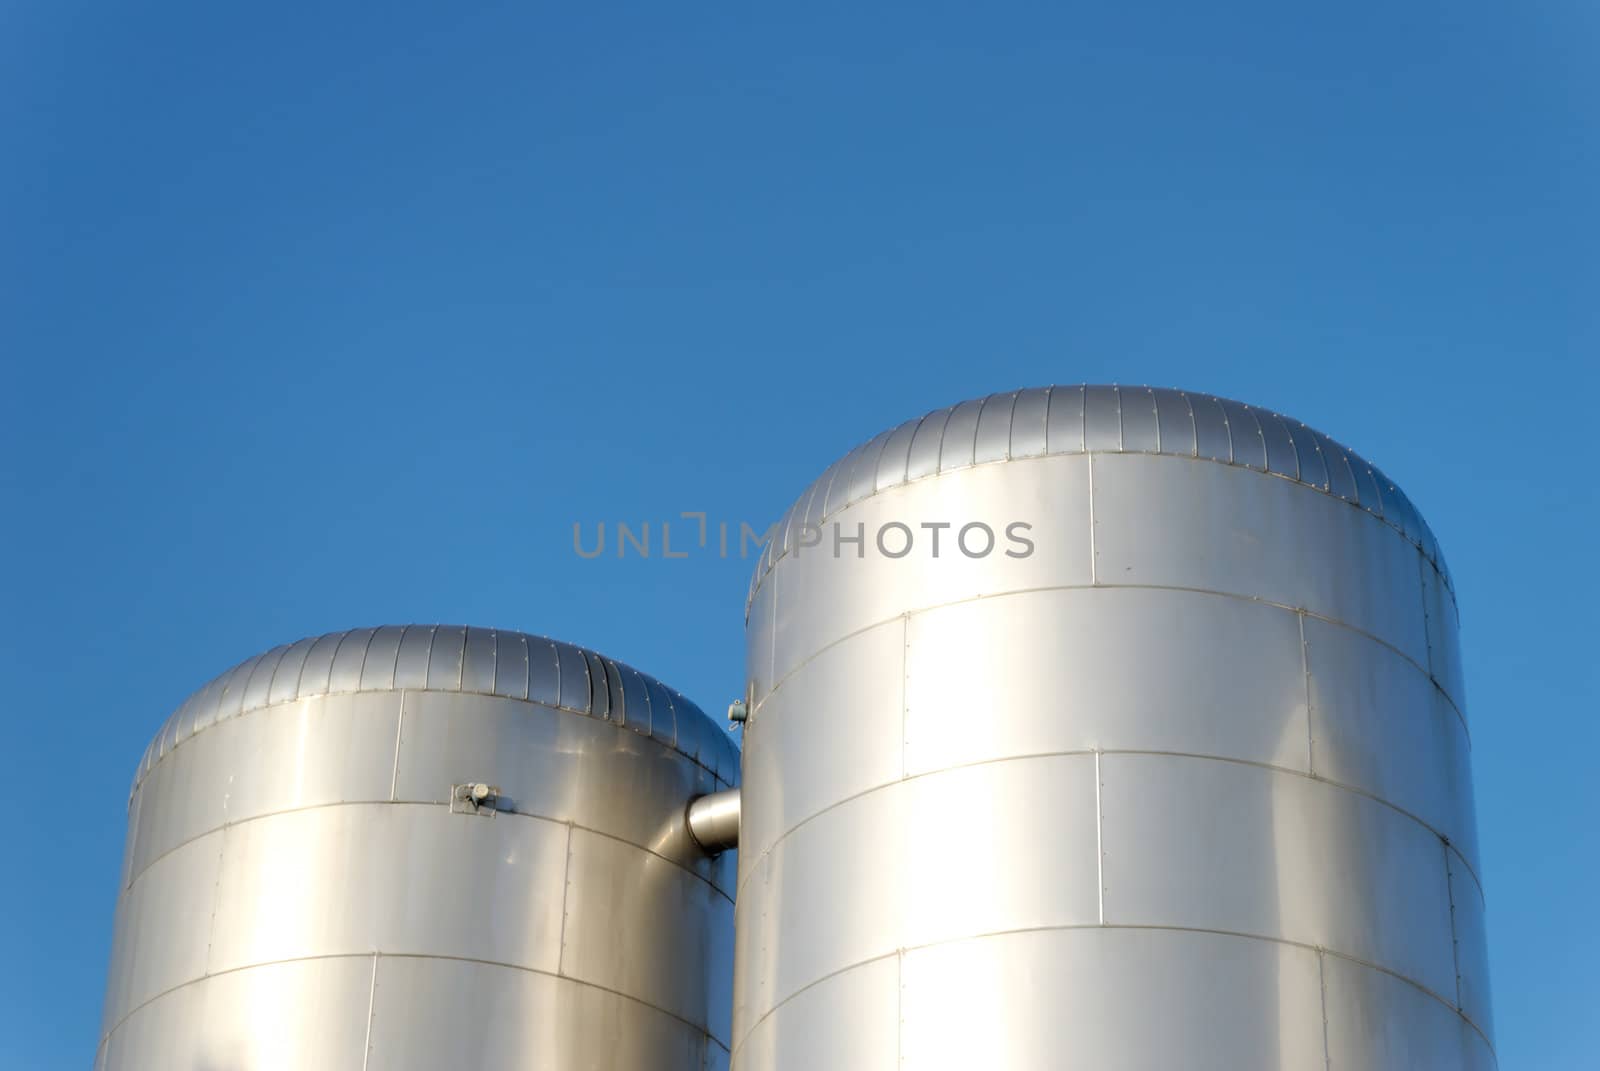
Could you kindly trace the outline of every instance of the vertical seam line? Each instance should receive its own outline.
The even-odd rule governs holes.
[[[563,967],[566,942],[565,934],[569,909],[570,890],[572,881],[572,856],[574,831],[570,823],[567,827],[567,840],[565,861],[562,906],[562,916],[559,939],[557,971],[558,976],[565,977]]]
[[[1325,966],[1325,953],[1320,947],[1317,951],[1317,956],[1319,975],[1319,988],[1322,1019],[1322,1036],[1324,1052],[1324,1061],[1325,1069],[1331,1068],[1331,1060],[1330,1035],[1327,1007],[1327,992]]]
[[[218,853],[217,876],[214,882],[211,910],[208,922],[208,936],[206,954],[202,977],[210,977],[210,965],[215,936],[215,922],[221,900],[220,887],[223,874],[223,864],[225,856],[226,839],[230,829],[225,824],[220,831]]]
[[[1462,1003],[1462,990],[1459,954],[1459,942],[1457,926],[1457,914],[1453,889],[1453,873],[1450,861],[1450,846],[1448,840],[1440,837],[1444,856],[1447,896],[1449,905],[1452,946],[1452,958],[1455,977],[1456,997],[1456,1004],[1458,1012],[1465,1015]]]
[[[1308,773],[1315,777],[1314,733],[1312,715],[1312,704],[1311,681],[1309,669],[1308,647],[1305,632],[1305,610],[1296,611],[1302,661],[1302,670],[1305,708],[1307,723]]]
[[[369,986],[369,1001],[362,1069],[367,1071],[370,1060],[372,1037],[372,1027],[375,1009],[375,993],[378,964],[380,953],[374,951],[372,959],[372,967]]]
[[[400,709],[398,714],[391,777],[390,799],[391,803],[397,799],[397,787],[399,762],[407,695],[407,690],[400,690]]]
[[[1089,507],[1088,511],[1091,573],[1090,582],[1092,586],[1098,584],[1097,569],[1097,551],[1095,533],[1096,520],[1095,516],[1094,495],[1093,454],[1085,453],[1088,466],[1088,487]]]
[[[1095,798],[1096,810],[1097,883],[1098,913],[1098,921],[1103,927],[1106,923],[1105,908],[1104,854],[1103,837],[1103,819],[1101,765],[1101,750],[1095,749],[1094,756]]]
[[[905,976],[904,965],[905,951],[902,947],[897,953],[897,1011],[898,1015],[897,1034],[897,1066],[903,1067],[905,1059],[904,1048],[903,1044],[905,1031],[905,1015],[904,1002]]]

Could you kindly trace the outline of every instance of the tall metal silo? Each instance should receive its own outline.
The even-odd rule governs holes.
[[[1493,1068],[1488,979],[1454,592],[1436,541],[1404,494],[1376,468],[1304,424],[1222,398],[1168,390],[1075,385],[995,395],[934,412],[879,435],[838,462],[795,502],[755,573],[748,612],[749,719],[744,740],[732,1061],[735,1071],[880,1071],[884,1068]]]
[[[737,752],[723,730],[683,696],[625,665],[573,646],[517,632],[409,625],[329,634],[274,649],[218,677],[178,709],[151,745],[135,777],[98,1067],[108,1071],[338,1071],[456,1067],[680,1071],[728,1066],[733,855],[709,858],[687,834],[688,801],[737,781]]]

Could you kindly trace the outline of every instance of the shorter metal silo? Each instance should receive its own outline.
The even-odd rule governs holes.
[[[128,835],[97,1068],[336,1071],[451,1067],[675,1070],[725,1067],[728,1060],[733,856],[709,857],[685,828],[688,802],[737,782],[738,751],[722,729],[680,694],[629,667],[578,647],[516,632],[442,626],[357,629],[303,640],[248,660],[201,689],[170,718],[140,763],[130,799]]]

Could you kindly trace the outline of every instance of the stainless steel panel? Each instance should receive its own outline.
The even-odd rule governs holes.
[[[811,500],[827,488],[820,479],[807,488],[804,495],[800,496],[778,524],[778,537],[776,541],[779,549],[773,554],[786,554],[793,549],[797,542],[798,528],[805,523],[806,509],[811,506]]]
[[[1128,452],[1157,452],[1159,448],[1159,424],[1154,392],[1149,388],[1120,387],[1118,391],[1120,402],[1121,432],[1121,449]]]
[[[438,626],[435,631],[433,643],[430,650],[428,678],[428,689],[460,689],[463,676],[463,668],[466,628],[454,626]]]
[[[100,1056],[104,1053],[104,1039],[133,1006],[128,998],[127,987],[130,980],[131,950],[134,934],[128,926],[129,912],[134,903],[125,883],[119,887],[113,915],[113,927],[110,964],[107,973],[106,993],[102,1007],[100,1034]],[[128,867],[125,860],[124,873]]]
[[[1285,423],[1294,443],[1300,470],[1300,481],[1317,488],[1328,490],[1327,467],[1314,431],[1298,421],[1286,420]]]
[[[311,695],[324,694],[330,690],[332,666],[337,656],[337,651],[348,636],[339,632],[318,637],[308,654],[302,671],[299,691],[299,695]]]
[[[109,1067],[128,1069],[227,1069],[231,1071],[343,1071],[363,1067],[372,969],[371,956],[268,965],[209,978],[169,993],[134,1014],[111,1039]],[[425,1029],[426,1019],[412,1028]]]
[[[334,657],[329,677],[328,690],[332,692],[350,692],[358,689],[367,649],[376,630],[369,628],[351,630],[345,634]]]
[[[668,690],[657,681],[647,676],[646,681],[652,712],[652,735],[666,745],[675,748],[677,740],[676,717],[676,708],[675,703]],[[693,711],[685,712],[685,716],[692,718],[697,716]]]
[[[590,709],[596,717],[611,719],[613,715],[613,708],[611,690],[603,659],[593,652],[586,652],[585,656],[588,667],[590,687]]]
[[[191,734],[208,728],[215,720],[218,697],[222,687],[222,677],[211,680],[196,696],[191,727]]]
[[[497,634],[496,640],[493,694],[514,699],[528,698],[530,682],[530,644],[533,649],[533,657],[539,659],[542,664],[540,668],[545,679],[539,683],[545,685],[544,692],[535,701],[556,704],[559,698],[559,690],[554,678],[556,663],[553,649],[545,640],[513,632]]]
[[[398,653],[404,630],[394,625],[378,628],[370,641],[362,667],[359,687],[364,690],[386,689],[393,687]]]
[[[642,675],[631,667],[613,663],[622,691],[622,705],[626,715],[628,728],[646,735],[652,735],[652,711]]]
[[[1060,387],[1021,393],[1011,411],[1012,458],[1036,455],[1037,444],[1031,444],[1039,404],[1045,405],[1046,445],[1050,454],[1083,452],[1084,392],[1095,391],[1098,419],[1122,402],[1137,401],[1114,446],[1103,432],[1097,433],[1109,451],[1142,452],[1152,449],[1146,440],[1144,398],[1156,402],[1157,452],[1182,456],[1200,456],[1266,470],[1317,486],[1323,493],[1338,497],[1329,487],[1327,465],[1344,457],[1349,463],[1333,473],[1341,482],[1345,466],[1353,477],[1353,487],[1342,481],[1339,491],[1347,500],[1380,511],[1378,488],[1363,475],[1370,466],[1340,446],[1284,417],[1225,399],[1150,388]],[[947,409],[894,429],[885,448],[889,459],[880,467],[873,484],[878,492],[928,473],[930,468],[911,475],[902,460],[918,430],[929,433],[928,420],[947,421],[952,411]],[[828,485],[835,482],[836,465],[803,494],[781,524],[792,538],[794,525],[806,518],[806,505],[816,514]],[[1430,560],[1440,561],[1439,548],[1424,524],[1408,530]],[[991,408],[992,440],[997,446],[1002,413],[993,402],[1010,396],[993,396],[980,401]],[[757,580],[794,541],[786,537],[763,558]],[[1228,421],[1241,427],[1235,436]]]
[[[730,786],[738,783],[741,758],[740,749],[734,738],[731,725],[720,725],[701,718],[702,723],[708,725],[713,743],[709,753],[712,761],[706,764],[718,779]]]
[[[1494,1071],[1495,1063],[1486,1041],[1448,1005],[1406,981],[1377,970],[1333,956],[1325,956],[1323,962],[1327,1023],[1328,1068],[1358,1068],[1364,1071],[1415,1071],[1419,1069],[1450,1069],[1458,1071]]]
[[[900,1001],[899,956],[891,955],[836,974],[797,995],[757,1023],[740,1042],[732,1065],[740,1071],[882,1071],[900,1066]],[[970,1067],[990,1067],[996,1065],[981,1061]]]
[[[132,853],[135,876],[164,853],[210,830],[269,814],[339,802],[380,801],[389,799],[401,703],[397,692],[329,696],[300,700],[233,718],[193,738],[157,768],[141,791],[140,823]]]
[[[1102,832],[1106,922],[1114,924],[1186,927],[1254,935],[1323,948],[1384,967],[1443,995],[1455,991],[1449,905],[1438,837],[1413,820],[1362,796],[1300,775],[1208,759],[1117,754],[1102,757]]]
[[[902,424],[892,431],[883,449],[875,479],[875,489],[881,490],[890,486],[897,486],[906,481],[907,465],[910,448],[921,421],[915,420]]]
[[[1233,467],[1166,457],[1103,454],[1095,459],[1094,510],[1100,582],[1194,588],[1231,593],[1299,608],[1360,629],[1391,643],[1419,664],[1426,664],[1426,640],[1414,549],[1371,515],[1307,488]],[[1194,518],[1216,518],[1197,539]]]
[[[176,745],[176,730],[177,720],[175,716],[170,716],[163,725],[158,737],[158,756],[163,757],[172,752]]]
[[[270,694],[273,676],[283,655],[288,649],[287,645],[274,648],[260,656],[246,684],[243,696],[243,710],[256,709],[266,705]]]
[[[1489,1039],[1494,1037],[1492,1003],[1490,994],[1484,896],[1476,879],[1463,867],[1461,856],[1446,848],[1446,864],[1450,886],[1459,988],[1459,1005],[1463,1014]]]
[[[1399,487],[1380,470],[1374,466],[1374,473],[1384,505],[1384,516],[1410,540],[1420,545],[1422,524],[1421,520],[1410,500]]]
[[[1074,454],[1084,452],[1085,396],[1083,387],[1056,386],[1049,391],[1046,431],[1046,454]]]
[[[775,683],[772,671],[772,652],[775,602],[778,577],[774,574],[757,588],[748,606],[746,624],[746,699],[750,714],[754,717]]]
[[[1189,394],[1188,398],[1191,408],[1196,437],[1196,452],[1198,457],[1227,462],[1232,460],[1231,439],[1226,419],[1217,399],[1197,394]]]
[[[143,802],[143,794],[134,790],[130,795],[128,806],[127,836],[119,878],[118,889],[119,894],[131,883]]]
[[[1470,770],[1470,745],[1462,721],[1421,670],[1389,648],[1365,636],[1310,617],[1305,621],[1306,653],[1312,708],[1313,765],[1318,776],[1362,791],[1414,815],[1453,841],[1475,865],[1478,853]]]
[[[246,684],[261,656],[257,656],[241,664],[229,673],[218,695],[218,703],[214,720],[220,721],[238,714],[242,706]]]
[[[927,415],[916,430],[909,448],[906,472],[906,480],[914,480],[938,471],[940,457],[945,428],[953,410],[947,409]]]
[[[1191,456],[1195,455],[1196,443],[1194,422],[1187,397],[1180,391],[1157,388],[1154,392],[1158,413],[1159,448],[1161,453]]]
[[[834,466],[825,494],[814,497],[807,519],[809,523],[819,527],[824,519],[843,507],[848,497],[852,473],[867,444],[863,443],[854,448]]]
[[[591,668],[582,650],[567,644],[556,642],[560,691],[560,705],[570,710],[586,711],[590,709],[592,688],[590,680]]]
[[[1012,422],[1017,393],[991,395],[983,401],[975,436],[973,459],[975,463],[1005,460],[1009,457]]]
[[[289,959],[370,952],[470,957],[554,972],[559,963],[568,829],[558,823],[512,815],[478,818],[453,814],[445,807],[388,803],[347,805],[275,815],[227,828],[220,877],[213,885],[216,902],[208,967],[212,973]]]
[[[1359,502],[1354,476],[1345,452],[1340,446],[1319,433],[1315,435],[1327,469],[1329,492],[1334,495],[1351,502]]]
[[[1265,446],[1268,471],[1298,480],[1299,469],[1297,456],[1292,439],[1283,419],[1277,415],[1263,410],[1255,409],[1253,413],[1259,424]]]
[[[500,786],[502,816],[509,812],[581,825],[656,852],[710,877],[710,865],[688,840],[682,824],[688,799],[709,789],[689,763],[663,743],[646,739],[610,723],[516,701],[438,693],[407,694],[405,724],[393,775],[396,797],[401,801],[447,803],[452,785],[480,781]]]
[[[727,728],[704,717],[694,717],[680,725],[679,750],[697,761],[720,780],[730,785],[737,781],[738,764],[738,751]],[[681,707],[689,702],[675,695],[675,703]]]
[[[469,627],[466,631],[461,682],[461,691],[488,694],[496,691],[495,680],[498,666],[497,649],[497,634],[495,630]]]
[[[1323,1026],[1316,952],[1304,949],[1206,933],[1091,928],[1000,935],[906,952],[903,965],[901,1067],[921,1069],[1061,1067],[1241,1071],[1323,1068]]]
[[[112,987],[119,1001],[106,1017],[114,1022],[161,993],[203,975],[207,968],[208,927],[201,921],[211,919],[218,893],[218,877],[224,834],[218,831],[189,842],[165,855],[135,880],[128,893],[121,925],[127,936],[112,970],[118,977]]]
[[[1439,572],[1429,563],[1419,558],[1419,573],[1426,620],[1428,655],[1427,666],[1432,677],[1464,716],[1466,707],[1463,672],[1458,636],[1456,603]]]
[[[601,657],[600,661],[604,671],[610,720],[620,726],[638,729],[631,722],[632,715],[628,709],[626,694],[622,681],[623,668],[610,658]]]
[[[574,828],[566,878],[576,892],[566,899],[560,973],[650,1004],[702,1028],[727,1045],[731,1004],[728,972],[732,964],[732,902],[704,880],[663,859],[620,841]]]
[[[864,558],[816,554],[782,558],[772,574],[778,581],[773,640],[773,675],[779,680],[818,649],[849,634],[912,610],[982,596],[1040,587],[1087,585],[1090,581],[1087,456],[1050,457],[963,470],[882,493],[842,510],[837,520],[852,527],[862,522],[870,540],[892,523],[907,524],[917,541],[910,554],[897,560],[885,559],[874,545]],[[969,558],[955,551],[956,531],[944,529],[940,557],[934,559],[925,523],[950,522],[955,518],[986,521],[997,533],[997,548],[985,558]],[[1005,528],[1012,522],[1032,525],[1025,535],[1034,542],[1035,552],[1019,558],[1006,556]]]
[[[1298,615],[1263,604],[1192,592],[1105,588],[1027,592],[959,604],[911,615],[905,651],[907,773],[1014,755],[1105,749],[1155,750],[1214,755],[1307,770],[1310,741]],[[800,758],[824,755],[832,736],[821,726],[806,751],[789,750],[798,742],[782,740],[783,767]],[[1146,670],[1149,651],[1162,651],[1161,673]],[[853,677],[859,689],[867,667],[859,667]],[[1003,642],[974,642],[975,637],[1004,637]],[[761,758],[754,747],[751,763],[775,761]],[[845,678],[836,686],[843,692],[853,683]],[[892,665],[883,652],[878,665]],[[812,776],[791,779],[809,785]]]
[[[746,740],[755,742],[741,791],[751,800],[741,824],[741,858],[751,860],[768,850],[778,837],[801,821],[862,792],[899,780],[902,775],[904,675],[895,671],[905,654],[905,621],[899,617],[824,650],[783,682],[746,726]]]
[[[1050,392],[1048,388],[1036,388],[1018,392],[1014,406],[1010,426],[1009,456],[1016,459],[1043,455],[1046,451],[1046,427]]]
[[[1376,482],[1369,465],[1360,458],[1352,454],[1347,454],[1347,459],[1356,485],[1357,493],[1361,507],[1382,517],[1381,501]]]
[[[1439,566],[1441,573],[1445,571],[1442,553],[1431,529],[1419,514],[1417,518],[1420,529],[1418,534],[1421,548],[1425,557]]]
[[[747,866],[740,896],[761,888],[758,918],[744,917],[739,940],[752,943],[743,960],[738,1003],[752,1021],[801,989],[835,972],[904,948],[978,934],[1051,926],[1093,924],[1097,918],[1094,756],[1049,756],[992,763],[909,779],[846,801],[794,829],[754,866]]]
[[[560,645],[541,637],[528,636],[526,640],[528,666],[526,695],[529,701],[554,706],[562,705],[563,668],[568,668],[560,654]],[[578,668],[574,663],[571,667],[575,672]]]
[[[1089,451],[1118,451],[1122,449],[1120,409],[1120,402],[1117,389],[1109,386],[1089,386],[1084,393],[1084,450]]]
[[[437,1071],[442,1068],[545,1069],[556,1071],[701,1071],[706,1059],[704,1038],[686,1023],[630,999],[570,980],[482,963],[384,957],[379,963],[367,1067],[373,1071]],[[360,1062],[340,1069],[361,1068]]]
[[[1227,422],[1233,463],[1264,471],[1266,467],[1265,441],[1256,417],[1249,408],[1239,403],[1221,399],[1220,404]]]
[[[271,704],[291,701],[298,697],[300,677],[307,657],[316,641],[315,637],[308,637],[292,645],[284,654],[275,672],[267,702]]]
[[[874,438],[862,449],[852,470],[847,484],[845,501],[840,505],[856,501],[875,492],[876,488],[876,481],[885,446],[889,442],[892,432],[886,431]]]
[[[412,626],[406,627],[397,651],[393,685],[398,689],[421,689],[427,686],[427,667],[436,626]]]
[[[144,1071],[148,1069],[188,1069],[199,1047],[199,1034],[204,1021],[204,992],[196,985],[177,989],[133,1012],[102,1042],[101,1060],[95,1066],[112,1071]],[[250,1065],[245,1065],[246,1071],[255,1071]]]
[[[963,402],[952,410],[941,437],[939,456],[939,471],[945,471],[970,466],[973,462],[976,433],[983,402],[978,399]]]

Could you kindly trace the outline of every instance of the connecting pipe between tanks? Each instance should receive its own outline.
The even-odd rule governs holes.
[[[687,809],[686,823],[691,838],[707,854],[713,855],[738,847],[740,820],[740,789],[733,788],[699,797],[690,802]]]

